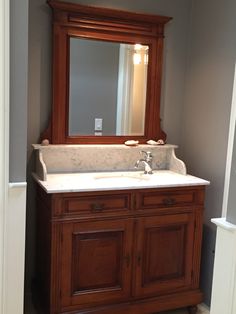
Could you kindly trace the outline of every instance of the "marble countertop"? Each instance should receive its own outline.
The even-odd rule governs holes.
[[[210,182],[200,178],[189,175],[184,175],[168,170],[156,170],[152,175],[144,174],[143,171],[106,172],[75,173],[52,173],[47,174],[47,180],[45,181],[40,180],[38,176],[34,172],[33,176],[43,189],[48,193],[84,192],[89,191],[123,190],[126,189],[155,188],[174,187],[208,185]]]

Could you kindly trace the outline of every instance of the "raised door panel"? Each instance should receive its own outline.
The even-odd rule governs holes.
[[[184,289],[191,286],[192,261],[193,257],[194,227],[194,215],[191,213],[184,213],[186,214],[170,215],[155,217],[142,218],[138,223],[136,249],[135,266],[136,272],[134,288],[134,292],[136,296],[157,294],[170,293],[177,289]]]
[[[131,242],[133,223],[128,218],[124,220],[74,223],[64,224],[63,229],[62,258],[61,281],[61,286],[62,308],[64,309],[70,306],[79,305],[86,307],[86,304],[90,305],[125,299],[130,296],[131,282]]]

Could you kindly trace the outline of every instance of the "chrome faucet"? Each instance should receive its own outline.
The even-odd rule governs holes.
[[[144,158],[139,159],[135,164],[134,168],[138,168],[139,164],[142,163],[144,164],[144,173],[147,174],[151,174],[153,173],[152,168],[152,161],[153,157],[151,152],[149,151],[145,152],[147,151],[140,151],[140,154],[144,154]]]

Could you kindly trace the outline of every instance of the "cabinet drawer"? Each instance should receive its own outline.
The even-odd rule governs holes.
[[[183,206],[188,206],[196,203],[197,195],[196,197],[197,192],[194,190],[168,190],[164,191],[159,191],[147,192],[143,191],[137,195],[137,209],[140,210],[158,208],[165,208]]]
[[[130,210],[131,204],[131,199],[130,194],[124,194],[99,195],[89,196],[84,196],[68,197],[63,198],[62,204],[61,208],[64,214],[79,214],[83,215],[88,214],[111,214],[114,212],[115,214],[124,213]]]

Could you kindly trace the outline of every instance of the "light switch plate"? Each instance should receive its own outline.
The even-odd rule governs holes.
[[[94,130],[97,131],[102,131],[102,129],[103,119],[101,118],[95,118],[95,126]]]

